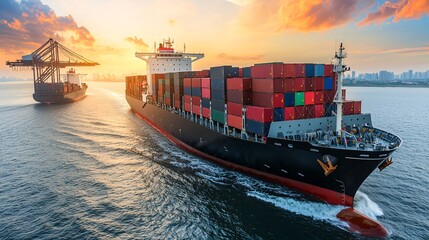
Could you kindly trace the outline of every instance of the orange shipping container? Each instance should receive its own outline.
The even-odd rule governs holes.
[[[228,122],[228,125],[232,127],[234,127],[238,129],[242,129],[242,117],[240,117],[228,114],[227,118]]]

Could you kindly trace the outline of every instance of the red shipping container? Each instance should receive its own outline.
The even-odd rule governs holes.
[[[273,108],[274,106],[273,97],[273,93],[265,93],[253,92],[252,95],[252,104],[255,106],[262,107]]]
[[[201,78],[201,86],[204,90],[204,88],[206,89],[210,89],[210,78]]]
[[[296,71],[296,67],[295,64],[284,64],[283,67],[283,76],[286,78],[294,78],[296,76],[295,71]]]
[[[211,98],[211,94],[209,93],[211,93],[211,89],[210,88],[206,89],[208,88],[202,88],[202,98],[210,99]]]
[[[252,105],[252,101],[253,95],[252,97],[252,92],[248,91],[241,92],[243,91],[228,90],[227,93],[227,102],[240,103],[238,104],[248,105]]]
[[[185,95],[184,98],[185,105],[186,103],[191,104],[191,96],[187,95]]]
[[[316,91],[314,94],[314,103],[317,104],[323,104],[324,102],[324,92],[322,91]]]
[[[192,105],[195,105],[200,106],[201,104],[201,98],[196,96],[192,96]]]
[[[252,89],[252,79],[248,78],[228,78],[227,81],[227,90],[247,91],[251,91]]]
[[[169,106],[171,106],[171,99],[169,98],[165,98],[165,104]]]
[[[192,83],[190,82],[192,82],[191,78],[184,78],[183,83],[185,88],[186,87],[192,87]]]
[[[254,92],[269,93],[273,93],[277,92],[279,93],[284,91],[283,88],[283,79],[253,79],[252,82],[252,91]]]
[[[314,113],[314,117],[317,118],[319,118],[324,117],[325,113],[324,105],[322,104],[319,104],[315,105]]]
[[[295,92],[295,79],[291,78],[287,78],[283,80],[284,91],[285,93],[288,92]]]
[[[295,106],[294,109],[294,115],[295,119],[303,119],[304,117],[304,106]]]
[[[190,112],[191,112],[191,108],[192,110],[191,105],[190,103],[186,103],[184,104],[185,110],[185,111]]]
[[[331,64],[325,64],[324,67],[324,75],[327,77],[332,77],[333,75],[333,65]]]
[[[239,68],[238,75],[238,77],[242,78],[243,76],[243,68]]]
[[[273,110],[272,108],[268,108],[253,106],[246,106],[246,118],[259,122],[272,122],[273,120]]]
[[[280,108],[284,107],[284,94],[282,93],[275,93],[273,96],[273,107],[276,108]]]
[[[233,103],[229,102],[227,104],[227,113],[233,115],[238,116],[242,116],[242,111],[243,105],[237,103]]]
[[[191,83],[192,84],[191,87],[194,88],[201,88],[201,78],[192,78]]]
[[[314,101],[315,95],[315,93],[313,92],[305,92],[304,95],[305,93],[304,100],[304,104],[307,105],[314,105],[315,99]]]
[[[174,98],[174,100],[180,101],[181,100],[181,96],[178,94],[173,94]]]
[[[343,114],[346,115],[353,115],[354,111],[353,109],[354,105],[354,102],[352,101],[344,101],[343,104]]]
[[[174,107],[177,108],[181,108],[181,102],[177,100],[175,100],[174,103]]]
[[[314,118],[315,116],[315,106],[313,105],[307,105],[309,106],[304,106],[303,114],[303,118],[307,119]]]
[[[194,76],[200,78],[205,78],[209,77],[210,71],[208,70],[200,70],[202,71],[198,71],[194,72]]]
[[[200,115],[200,106],[196,105],[192,105],[192,113],[199,115]]]
[[[284,120],[295,120],[295,111],[294,107],[285,107],[284,110]]]
[[[295,83],[294,84],[295,92],[301,92],[305,91],[305,78],[296,78],[294,79]]]
[[[227,122],[229,126],[234,127],[238,129],[242,129],[242,117],[231,115],[228,114],[227,118]]]
[[[295,73],[296,77],[305,77],[305,64],[295,64]]]
[[[202,113],[203,117],[207,118],[211,118],[210,117],[211,112],[209,108],[202,108]]]
[[[353,112],[355,114],[361,114],[361,101],[354,101]]]
[[[335,95],[335,91],[333,90],[325,90],[324,93],[324,99],[325,103],[333,103]]]
[[[158,87],[158,91],[162,93],[166,92],[165,91],[165,86],[163,85],[159,85]]]
[[[259,64],[251,67],[251,70],[252,78],[282,78],[283,76],[283,63],[269,63],[265,64]]]
[[[324,77],[317,77],[315,78],[314,79],[314,90],[316,91],[320,91],[324,90]]]
[[[346,89],[342,89],[342,98],[345,102],[346,98]]]
[[[314,79],[316,78],[305,78],[305,91],[314,91]]]

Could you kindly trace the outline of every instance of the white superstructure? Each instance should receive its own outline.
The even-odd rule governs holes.
[[[82,74],[76,74],[75,70],[72,68],[67,72],[65,82],[68,82],[72,84],[76,84],[81,85],[80,75]]]
[[[204,53],[193,53],[179,52],[175,52],[172,46],[173,42],[169,39],[163,41],[155,51],[150,53],[136,52],[135,56],[143,60],[147,63],[147,93],[143,95],[143,101],[147,102],[146,101],[147,96],[152,94],[152,81],[151,74],[164,73],[179,72],[192,71],[192,63],[204,57]]]

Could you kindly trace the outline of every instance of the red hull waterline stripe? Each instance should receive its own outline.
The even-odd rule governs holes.
[[[186,151],[212,161],[219,164],[230,168],[236,170],[264,179],[271,182],[279,184],[299,190],[310,194],[316,196],[321,199],[331,204],[336,205],[340,205],[353,206],[353,197],[345,195],[345,204],[343,201],[343,197],[340,193],[330,190],[309,184],[281,177],[260,171],[243,166],[231,163],[227,161],[212,156],[198,150],[188,145],[176,138],[172,136],[165,131],[159,127],[153,122],[141,114],[133,110],[135,114],[148,123],[171,141],[175,144],[180,147]]]

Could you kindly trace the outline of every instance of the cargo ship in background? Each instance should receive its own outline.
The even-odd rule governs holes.
[[[38,102],[50,104],[51,103],[67,103],[77,101],[85,97],[86,93],[88,87],[86,83],[81,83],[81,78],[82,74],[75,73],[75,69],[71,68],[64,76],[64,81],[56,83],[35,83],[35,92],[33,95],[33,99]]]
[[[67,103],[77,101],[86,96],[86,91],[88,87],[86,83],[81,83],[81,76],[84,74],[78,74],[72,67],[65,75],[64,80],[61,80],[61,76],[60,69],[67,67],[94,66],[99,64],[88,59],[69,49],[51,38],[49,40],[31,54],[22,56],[22,59],[13,62],[7,61],[5,64],[17,70],[32,70],[33,72],[34,90],[33,99],[38,102],[43,103]]]
[[[174,52],[171,40],[166,40],[152,53],[136,53],[136,57],[140,58],[147,62],[147,75],[126,76],[126,99],[134,113],[144,120],[182,149],[224,166],[313,195],[330,204],[347,206],[336,217],[348,223],[350,230],[367,236],[386,237],[387,230],[378,222],[363,215],[353,208],[353,200],[358,189],[365,179],[377,168],[381,170],[392,163],[392,153],[401,146],[402,141],[398,136],[373,126],[370,113],[361,113],[361,102],[346,100],[346,90],[341,88],[344,71],[351,70],[342,63],[346,57],[345,48],[341,45],[333,60],[333,64],[300,64],[279,62],[258,64],[248,67],[219,66],[199,71],[192,71],[192,62],[205,57],[200,53]]]

